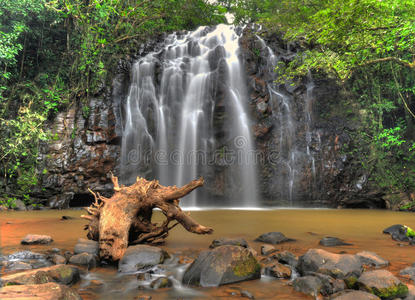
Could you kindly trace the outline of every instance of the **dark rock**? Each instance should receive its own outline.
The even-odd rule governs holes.
[[[290,265],[292,267],[296,268],[298,264],[298,257],[292,253],[288,251],[283,251],[279,253],[278,253],[272,256],[276,259],[281,263]]]
[[[306,275],[316,276],[315,277],[319,278],[322,284],[321,290],[320,291],[322,295],[327,296],[345,290],[346,286],[344,280],[339,279],[335,279],[328,275],[321,274],[319,273],[310,272]]]
[[[290,239],[286,237],[283,233],[279,232],[270,232],[263,234],[254,240],[256,241],[259,242],[262,242],[272,244],[279,244],[284,242],[295,241],[292,239]]]
[[[68,262],[70,259],[74,254],[70,251],[66,251],[64,252],[64,256]]]
[[[265,275],[271,276],[277,278],[283,278],[287,279],[291,278],[291,276],[292,272],[290,267],[288,266],[283,265],[279,263],[275,263],[270,266],[265,267],[264,272]]]
[[[146,245],[138,245],[134,246],[128,247],[123,257],[119,262],[118,267],[118,271],[123,273],[128,272],[134,272],[163,263],[165,259],[169,256],[165,251],[157,247],[150,246]]]
[[[58,248],[52,248],[51,251],[53,253],[59,253],[60,251],[60,249]]]
[[[142,281],[149,281],[152,277],[150,273],[138,273],[137,276],[137,280]]]
[[[42,244],[49,244],[54,241],[53,240],[50,236],[45,235],[41,235],[29,234],[22,239],[21,244],[25,245]]]
[[[400,241],[407,241],[411,240],[406,236],[406,228],[403,226],[405,225],[395,224],[383,230],[383,233],[386,234],[390,234],[393,240]]]
[[[356,254],[360,259],[362,263],[362,264],[372,266],[376,268],[381,268],[385,267],[389,265],[389,262],[378,255],[376,253],[368,251],[363,251]]]
[[[261,255],[268,255],[276,251],[276,250],[273,246],[269,245],[262,245],[261,248]]]
[[[405,276],[409,276],[413,282],[414,280],[415,282],[415,268],[413,265],[412,267],[408,267],[402,270],[401,270],[399,274]]]
[[[329,275],[335,278],[342,279],[352,276],[360,276],[362,269],[362,264],[360,260],[357,256],[353,255],[345,254],[337,254],[331,253],[321,249],[309,249],[307,253],[300,257],[297,267],[300,273],[304,275],[308,272],[314,272]]]
[[[293,288],[297,291],[315,297],[317,297],[322,287],[322,283],[320,279],[314,276],[303,276],[305,277],[300,277],[295,279],[293,282]]]
[[[80,238],[79,238],[77,243],[74,248],[74,252],[75,254],[86,253],[84,252],[94,255],[98,255],[99,249],[99,243],[96,241]]]
[[[330,297],[330,300],[380,300],[380,298],[370,293],[365,292],[363,291],[349,290],[345,290],[343,291],[335,294]]]
[[[212,286],[216,286],[243,281],[260,278],[261,272],[261,267],[248,249],[239,246],[225,245],[226,246],[221,246],[209,251],[205,251],[201,252],[197,259],[193,262],[185,272],[182,281],[186,285],[200,285],[204,287]]]
[[[213,240],[209,248],[213,249],[214,248],[225,245],[231,245],[240,246],[246,248],[248,248],[248,244],[245,239],[241,238],[219,238],[221,239],[217,239]]]
[[[55,282],[63,284],[72,284],[77,282],[80,278],[79,271],[76,267],[72,267],[67,265],[54,265],[56,266],[47,267],[39,269],[27,271],[22,272],[9,275],[2,276],[1,283],[3,286],[15,284],[17,285],[40,284],[54,281]]]
[[[75,218],[68,216],[67,215],[66,217],[65,215],[61,217],[61,220],[71,220]]]
[[[17,199],[17,200],[14,201],[14,209],[20,211],[27,211],[26,206],[22,200]]]
[[[66,264],[66,258],[60,255],[56,254],[52,256],[52,261],[55,265],[62,264]]]
[[[167,288],[172,287],[173,285],[172,281],[169,278],[165,277],[160,277],[155,280],[151,282],[150,287],[154,289]]]
[[[95,255],[88,253],[84,252],[86,253],[82,253],[74,255],[70,257],[69,262],[71,264],[85,266],[89,269],[94,268],[97,266],[97,258]]]
[[[344,241],[336,237],[324,237],[324,238],[320,240],[319,244],[323,246],[330,247],[339,246],[348,245],[352,245],[352,244],[344,242]]]
[[[386,270],[375,270],[365,272],[359,277],[358,281],[359,289],[369,292],[383,299],[393,299],[397,298],[404,297],[408,294],[408,290],[407,286],[394,276],[393,274]]]
[[[51,282],[42,284],[20,285],[16,285],[6,286],[0,289],[0,299],[31,299],[54,300],[60,299],[71,300],[81,300],[81,298],[74,289],[67,287],[67,286]]]

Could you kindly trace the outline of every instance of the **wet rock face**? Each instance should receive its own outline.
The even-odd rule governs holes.
[[[91,99],[86,104],[78,103],[71,106],[68,111],[59,113],[50,126],[52,134],[52,139],[49,143],[41,146],[39,159],[41,163],[39,168],[40,178],[40,188],[33,193],[43,202],[54,208],[66,208],[73,205],[74,198],[77,206],[88,206],[92,199],[88,187],[105,195],[110,196],[112,189],[111,181],[107,174],[111,171],[117,173],[118,160],[120,148],[120,116],[119,105],[113,102],[108,91],[104,91],[101,95]],[[114,86],[120,80],[117,76],[114,80]]]
[[[157,247],[150,246],[146,245],[137,245],[135,246],[128,247],[123,257],[119,262],[118,268],[119,272],[127,273],[130,272],[134,272],[150,267],[163,263],[165,259],[169,256],[165,251]]]
[[[371,293],[383,299],[392,299],[401,298],[405,297],[408,293],[408,287],[388,271],[386,270],[377,270],[365,272],[361,275],[357,282],[360,288],[361,289]]]

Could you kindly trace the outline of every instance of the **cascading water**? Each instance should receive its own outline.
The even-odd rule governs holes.
[[[310,75],[306,87],[306,93],[303,100],[303,117],[299,116],[298,113],[294,107],[295,103],[293,95],[287,91],[290,87],[286,88],[289,83],[282,84],[280,80],[277,66],[281,58],[275,54],[262,38],[257,35],[261,50],[266,60],[266,64],[263,76],[266,81],[271,105],[273,122],[277,130],[276,141],[276,147],[278,150],[278,159],[276,163],[274,178],[278,188],[278,193],[277,198],[291,205],[299,205],[295,203],[297,190],[305,170],[310,163],[313,179],[316,175],[315,160],[313,154],[310,148],[312,141],[312,114],[313,94],[314,84]],[[304,135],[299,134],[302,130],[306,131]],[[294,55],[288,51],[284,55]],[[298,121],[303,118],[303,123]]]
[[[215,180],[217,168],[225,168],[222,184],[233,187],[224,197],[234,199],[228,204],[234,206],[257,206],[257,178],[250,121],[247,112],[248,99],[244,74],[239,58],[239,37],[234,27],[226,25],[219,25],[215,28],[201,27],[195,31],[182,35],[175,33],[168,37],[162,50],[150,53],[136,61],[132,67],[132,73],[128,96],[124,108],[124,123],[121,164],[121,182],[130,185],[138,175],[150,178],[158,178],[163,185],[182,185],[200,176]],[[200,205],[201,194],[194,192],[183,201],[183,206],[193,206]],[[229,153],[233,155],[231,161],[224,159]]]

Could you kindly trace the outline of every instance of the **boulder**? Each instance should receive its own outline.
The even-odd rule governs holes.
[[[151,282],[150,287],[154,289],[167,288],[172,287],[173,285],[172,281],[169,278],[165,277],[160,277],[155,280]]]
[[[79,271],[76,267],[72,267],[67,265],[56,265],[50,267],[42,268],[34,270],[26,271],[9,275],[1,276],[0,282],[2,286],[11,285],[21,285],[40,284],[50,282],[56,282],[62,284],[70,284],[75,283],[80,279]]]
[[[339,246],[348,245],[352,245],[352,244],[344,242],[343,240],[336,237],[324,237],[324,238],[320,240],[319,244],[323,246],[330,247]]]
[[[273,258],[277,259],[280,263],[287,264],[294,268],[296,268],[298,264],[298,257],[292,253],[288,251],[283,251],[274,255],[273,254]]]
[[[293,241],[295,240],[291,239],[290,239],[286,237],[283,233],[279,232],[269,232],[259,236],[259,237],[255,239],[255,241],[260,242],[262,242],[272,244],[279,244],[284,242]]]
[[[13,285],[4,287],[0,289],[0,299],[17,299],[46,300],[82,300],[75,290],[64,285],[58,284],[53,282],[49,282],[49,283],[29,285]]]
[[[408,284],[407,286],[408,288],[408,293],[406,297],[405,296],[404,300],[415,300],[415,286],[413,285]]]
[[[33,269],[32,265],[29,263],[21,261],[10,261],[12,262],[7,262],[6,266],[6,270],[9,271],[26,270],[28,270]]]
[[[297,267],[300,273],[304,275],[308,272],[314,272],[329,275],[335,278],[340,279],[344,279],[351,276],[360,276],[362,269],[362,264],[360,260],[357,256],[348,254],[337,254],[331,253],[321,249],[310,249],[304,255],[299,258],[298,266]]]
[[[403,283],[391,273],[386,270],[375,270],[373,271],[364,272],[359,278],[357,283],[360,289],[371,293],[383,299],[388,299],[403,298],[408,294],[408,290],[407,286]]]
[[[83,266],[85,266],[89,269],[94,268],[97,266],[97,258],[95,255],[87,253],[79,253],[81,254],[77,254],[70,257],[69,262],[71,264]]]
[[[246,248],[248,248],[248,244],[245,239],[241,238],[219,238],[221,239],[217,239],[213,240],[209,248],[213,249],[214,248],[225,245],[231,245],[240,246]]]
[[[305,277],[300,277],[295,279],[292,284],[294,289],[299,292],[316,297],[317,297],[320,292],[322,287],[322,283],[320,279],[314,276],[303,276]]]
[[[44,244],[49,244],[53,242],[53,240],[50,236],[44,235],[28,234],[21,240],[21,244],[25,245]]]
[[[76,254],[85,253],[85,252],[93,255],[97,255],[98,257],[99,247],[99,243],[95,241],[81,238],[79,238],[77,243],[74,248],[74,253]]]
[[[186,285],[198,285],[206,287],[218,286],[247,280],[258,279],[261,275],[261,267],[255,258],[249,250],[242,247],[230,245],[224,245],[211,250],[201,252],[197,259],[193,262],[185,272],[182,281]]]
[[[403,276],[408,277],[413,281],[415,281],[415,267],[413,266],[409,267],[408,267],[402,270],[401,270],[399,274]]]
[[[330,297],[330,300],[380,300],[380,298],[370,293],[365,292],[363,291],[349,290],[345,290],[343,291],[335,294]]]
[[[273,246],[269,245],[262,245],[261,248],[261,255],[268,255],[276,251],[276,250]]]
[[[378,255],[376,253],[368,251],[362,251],[356,254],[359,258],[361,260],[362,264],[372,266],[376,268],[381,268],[385,267],[389,265],[389,262]]]
[[[271,276],[277,278],[281,278],[290,279],[291,277],[292,271],[290,267],[288,266],[283,265],[279,263],[276,263],[269,266],[265,267],[264,272],[265,275]]]
[[[66,258],[60,255],[56,254],[52,256],[52,261],[55,265],[62,264],[66,264]]]
[[[138,245],[134,246],[128,247],[123,257],[119,262],[118,267],[118,271],[123,273],[128,272],[134,272],[163,263],[165,259],[169,256],[165,251],[157,247],[150,246],[146,245]]]
[[[344,280],[339,279],[335,279],[328,275],[321,274],[319,273],[311,272],[306,275],[316,276],[315,277],[319,278],[322,284],[322,286],[320,292],[322,295],[327,296],[345,290],[346,286]]]
[[[386,234],[390,234],[393,240],[400,241],[409,241],[409,239],[406,235],[406,230],[404,226],[404,225],[399,224],[395,224],[383,230],[383,233]]]
[[[25,211],[27,210],[26,206],[22,200],[16,199],[14,202],[14,209],[20,211]]]

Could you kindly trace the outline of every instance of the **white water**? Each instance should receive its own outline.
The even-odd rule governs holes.
[[[127,100],[125,104],[125,125],[123,134],[121,168],[122,173],[121,180],[124,184],[131,184],[137,176],[159,179],[162,185],[176,185],[181,186],[201,176],[215,179],[214,167],[218,165],[219,161],[211,161],[213,154],[225,146],[236,155],[235,160],[227,166],[225,184],[235,187],[231,194],[234,206],[257,206],[257,172],[252,155],[254,151],[250,121],[247,112],[248,99],[244,74],[239,58],[239,37],[234,27],[226,25],[218,25],[214,30],[202,26],[195,31],[183,35],[173,34],[166,39],[164,48],[158,52],[150,53],[133,64],[131,83]],[[219,145],[215,135],[214,117],[218,103],[222,103],[226,114],[225,128],[228,145]],[[194,191],[181,202],[185,206],[197,206],[201,193]]]

